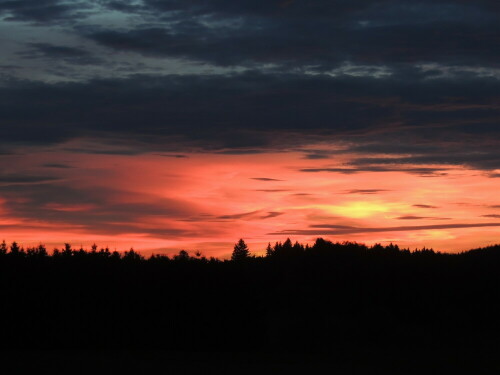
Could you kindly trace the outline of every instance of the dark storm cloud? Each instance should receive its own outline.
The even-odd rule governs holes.
[[[266,74],[248,72],[227,76],[135,76],[128,79],[95,80],[84,83],[69,83],[49,84],[21,81],[12,81],[0,88],[0,142],[6,144],[50,144],[80,137],[100,137],[101,141],[112,139],[110,148],[72,150],[76,152],[134,154],[144,151],[180,151],[188,145],[215,152],[246,153],[261,152],[265,149],[281,149],[317,140],[351,139],[355,153],[365,141],[367,146],[390,152],[397,138],[396,150],[403,151],[406,143],[412,150],[412,142],[422,143],[417,156],[399,157],[398,169],[390,165],[391,159],[359,158],[356,163],[345,168],[313,168],[303,170],[310,172],[328,171],[346,173],[399,170],[428,175],[442,172],[445,168],[403,167],[409,163],[422,164],[428,163],[465,164],[492,170],[498,167],[498,149],[495,144],[499,126],[485,127],[483,117],[470,118],[468,128],[461,125],[463,111],[456,101],[469,105],[482,104],[489,117],[500,117],[496,96],[500,89],[500,81],[480,78],[461,80],[446,79],[402,81],[391,78],[309,76],[286,74]],[[441,106],[450,106],[438,127],[432,124],[436,112],[443,113]],[[465,136],[471,137],[465,149],[461,142]],[[456,143],[450,147],[443,141]]]
[[[28,45],[29,49],[23,52],[19,53],[21,56],[32,59],[33,58],[42,58],[49,59],[60,62],[61,61],[79,65],[95,64],[102,63],[103,61],[95,57],[88,51],[84,49],[75,47],[65,46],[48,43],[29,43]]]
[[[135,3],[121,1],[119,0],[101,0],[100,3],[104,5],[109,9],[114,10],[131,13],[139,13],[145,10],[145,8],[142,4],[138,3],[133,4]]]
[[[37,39],[20,39],[16,59],[34,60],[48,68],[48,74],[63,79],[87,80],[68,83],[44,83],[8,78],[0,85],[0,145],[36,144],[47,145],[85,137],[110,145],[99,148],[72,148],[73,152],[133,155],[143,152],[162,152],[173,155],[195,150],[234,155],[296,149],[314,164],[302,171],[353,173],[368,171],[401,171],[431,177],[446,174],[446,166],[464,166],[488,171],[490,177],[497,177],[500,164],[498,144],[500,109],[499,50],[500,30],[500,7],[496,1],[420,1],[392,0],[370,1],[321,0],[317,1],[223,0],[146,0],[133,2],[36,0],[14,1],[0,0],[0,13],[8,20],[21,20],[50,28],[51,36],[41,33]],[[335,165],[318,166],[319,162],[343,152],[356,153],[355,160],[341,168]],[[346,141],[348,149],[340,151],[306,149],[306,145],[319,141],[333,142]],[[169,58],[179,58],[197,72],[188,74],[183,67],[174,67],[177,74],[163,75],[157,66],[173,64]],[[131,63],[123,78],[98,79],[94,77],[114,77],[116,67],[121,66],[112,55],[113,51]],[[53,36],[57,32],[71,35],[70,40]],[[71,65],[68,71],[59,71],[57,67]],[[63,22],[79,17],[77,24]],[[158,76],[140,74],[154,70]],[[204,68],[215,69],[209,75]],[[69,64],[51,65],[61,61]]]
[[[346,61],[361,64],[387,65],[426,62],[439,62],[454,65],[477,65],[479,61],[484,65],[496,66],[500,52],[497,47],[499,27],[497,7],[488,2],[445,1],[438,3],[431,1],[414,2],[397,0],[387,1],[365,1],[349,2],[341,0],[308,2],[300,1],[214,1],[145,1],[143,7],[135,7],[129,11],[147,14],[165,22],[161,26],[126,29],[98,29],[86,33],[87,37],[103,45],[117,50],[137,52],[144,55],[177,57],[224,66],[239,65],[276,64],[293,68],[304,67],[318,71],[331,69]]]
[[[62,21],[74,18],[78,16],[77,11],[80,9],[85,8],[88,6],[82,1],[42,0],[0,0],[0,15],[3,15],[8,21],[28,21],[42,23],[48,23],[56,21]]]
[[[338,29],[330,22],[325,25],[293,25],[278,31],[275,25],[269,27],[265,34],[260,28],[255,34],[250,34],[248,29],[234,32],[226,28],[214,34],[209,28],[195,27],[187,32],[180,32],[176,29],[152,28],[122,31],[98,31],[86,36],[98,43],[116,50],[135,52],[148,56],[164,56],[181,58],[223,66],[251,65],[267,63],[283,65],[290,68],[307,67],[312,70],[323,71],[333,69],[343,62],[368,65],[434,62],[457,65],[476,65],[479,58],[488,65],[495,66],[500,53],[496,47],[498,40],[494,37],[498,31],[482,30],[477,27],[465,28],[461,25],[454,25],[446,29],[441,24],[433,27],[399,26],[382,27],[356,30],[348,29]]]
[[[243,0],[236,2],[229,0],[193,0],[188,2],[181,0],[144,0],[145,7],[166,12],[177,11],[184,11],[194,15],[211,13],[215,12],[228,15],[239,15],[243,14],[269,16],[296,17],[300,18],[311,17],[323,17],[336,20],[345,18],[346,15],[362,11],[371,12],[380,12],[380,10],[390,10],[392,5],[396,9],[392,12],[386,11],[385,17],[401,23],[401,11],[412,18],[414,22],[418,22],[422,19],[415,20],[415,15],[424,10],[430,10],[426,6],[436,4],[434,0],[421,0],[417,4],[399,0],[381,0],[377,1],[369,0],[346,1],[342,0],[317,0],[313,2],[294,0]],[[447,17],[451,18],[473,16],[469,14],[453,14],[453,5],[468,5],[470,1],[465,0],[439,1],[440,6],[434,9],[441,12],[434,14],[422,14],[425,19]],[[500,11],[500,6],[496,0],[479,0],[474,3],[490,11]],[[117,1],[109,0],[110,4]]]
[[[430,225],[414,226],[379,227],[347,227],[335,225],[311,225],[310,227],[315,229],[297,230],[287,230],[271,233],[268,234],[272,235],[315,235],[319,236],[324,235],[345,235],[350,234],[375,233],[409,231],[432,230],[440,230],[465,228],[477,228],[496,227],[500,226],[500,223],[461,223],[457,224]]]

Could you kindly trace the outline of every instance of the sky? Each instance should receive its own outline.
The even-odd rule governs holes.
[[[236,241],[243,237],[254,254],[263,253],[267,243],[290,239],[311,244],[318,236],[334,241],[356,241],[368,244],[393,242],[405,247],[432,247],[439,251],[455,252],[500,242],[500,3],[495,0],[408,1],[404,0],[319,0],[315,1],[231,0],[0,0],[0,239],[28,246],[43,243],[52,248],[67,243],[87,247],[94,243],[122,251],[132,247],[145,253],[175,254],[181,249],[223,258],[229,256]]]

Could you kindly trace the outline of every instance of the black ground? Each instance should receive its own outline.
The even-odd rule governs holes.
[[[79,251],[68,248],[49,257],[42,248],[21,251],[15,247],[0,252],[1,349],[11,359],[2,363],[22,367],[53,366],[77,373],[109,368],[107,373],[142,372],[160,368],[180,374],[203,373],[273,374],[289,372],[318,373],[326,369],[339,373],[381,373],[416,374],[466,370],[477,373],[498,373],[500,369],[500,246],[495,246],[455,255],[439,254],[427,249],[412,252],[392,246],[370,248],[354,243],[335,244],[319,239],[312,248],[286,242],[271,248],[266,258],[241,257],[229,262],[190,256],[182,253],[174,259],[155,257],[145,260],[132,251],[121,257],[106,250]],[[13,360],[20,354],[24,360]]]

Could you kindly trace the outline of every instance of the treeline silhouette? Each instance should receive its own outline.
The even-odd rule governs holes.
[[[274,353],[320,353],[354,359],[363,355],[372,356],[389,355],[395,358],[425,353],[426,358],[434,355],[454,357],[458,354],[481,359],[482,363],[493,363],[498,353],[500,335],[500,245],[453,254],[440,253],[426,248],[411,251],[392,244],[368,246],[352,242],[335,243],[319,238],[312,246],[286,241],[268,245],[264,256],[253,256],[243,240],[235,244],[231,260],[208,258],[199,253],[191,255],[183,250],[174,256],[154,255],[147,258],[132,250],[121,253],[94,245],[90,250],[74,249],[69,245],[49,252],[43,245],[23,249],[16,243],[0,245],[0,295],[1,347],[13,349],[39,348],[162,349],[181,351],[216,351]]]

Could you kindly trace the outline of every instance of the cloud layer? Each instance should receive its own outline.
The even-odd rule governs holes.
[[[492,139],[498,135],[499,101],[498,39],[500,35],[500,7],[493,1],[467,2],[460,0],[412,2],[396,0],[346,2],[341,0],[308,2],[296,1],[181,1],[139,0],[128,3],[92,0],[4,1],[0,1],[1,26],[15,31],[6,45],[0,96],[1,143],[51,144],[84,137],[120,139],[124,149],[180,150],[187,146],[210,150],[239,150],[284,149],[310,143],[315,140],[343,141],[358,152],[405,155],[397,158],[356,159],[350,167],[359,170],[392,170],[392,164],[442,164],[461,165],[488,170],[494,178],[500,163],[497,148]],[[313,150],[305,155],[312,160],[327,159],[328,153]]]
[[[65,228],[74,234],[91,233],[147,239],[185,238],[213,232],[206,242],[218,242],[240,229],[261,240],[264,233],[300,233],[306,240],[314,234],[356,235],[363,241],[413,231],[429,239],[457,237],[457,231],[494,231],[497,217],[494,195],[500,174],[500,48],[500,6],[498,1],[322,0],[318,1],[270,0],[135,0],[126,2],[110,0],[0,0],[0,32],[3,36],[0,65],[0,205],[4,209],[3,228]],[[335,228],[311,227],[333,219]],[[133,171],[142,177],[137,181],[127,175]],[[356,212],[343,211],[339,219],[339,206]],[[437,220],[447,220],[443,226],[435,225]]]

